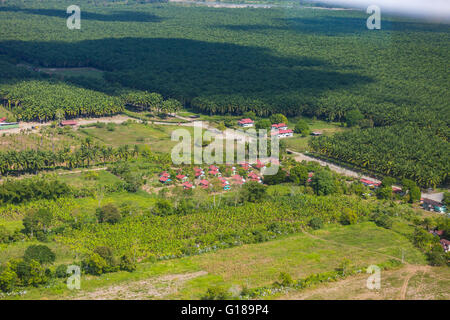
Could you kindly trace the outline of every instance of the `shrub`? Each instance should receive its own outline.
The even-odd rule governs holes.
[[[341,224],[346,225],[356,224],[357,222],[358,217],[356,213],[352,210],[349,208],[344,208],[341,214],[341,216],[340,220]]]
[[[66,278],[68,276],[67,271],[67,265],[63,264],[59,265],[58,265],[55,270],[55,276],[58,278]]]
[[[26,250],[24,254],[24,260],[27,261],[35,260],[41,264],[52,263],[54,262],[56,257],[54,252],[51,249],[44,245],[30,245]]]
[[[106,222],[107,223],[114,224],[120,221],[122,217],[120,213],[118,208],[113,204],[111,203],[112,204],[107,204],[102,207],[97,209],[97,216],[100,222],[102,223]]]
[[[330,171],[326,170],[322,170],[320,171],[315,173],[311,181],[311,185],[317,195],[328,195],[336,192],[337,188],[335,179],[333,175]]]
[[[243,185],[243,186],[241,190],[240,197],[240,201],[243,202],[257,202],[263,199],[266,195],[267,187],[255,181],[250,181]]]
[[[133,260],[129,255],[123,255],[120,260],[120,270],[131,272],[135,271],[136,269],[136,265]]]
[[[218,286],[214,287],[212,287],[208,288],[204,296],[201,297],[202,300],[227,300],[231,298],[231,294],[230,293],[226,288]]]
[[[305,137],[309,135],[310,131],[309,127],[306,121],[304,120],[299,120],[295,126],[294,131],[296,133],[300,134]]]
[[[18,277],[16,273],[12,270],[8,268],[7,268],[0,273],[0,290],[4,292],[8,292],[12,291],[15,285],[18,281]]]
[[[84,271],[88,274],[97,275],[101,275],[107,267],[107,262],[100,255],[96,253],[92,253],[92,254],[88,256],[85,260],[82,261],[82,267]]]
[[[315,230],[320,229],[323,227],[323,220],[319,217],[313,217],[309,222],[309,226],[313,229]]]
[[[285,272],[281,272],[279,276],[279,280],[278,284],[283,286],[285,287],[289,287],[295,284],[294,283],[294,282],[290,274],[289,274]]]

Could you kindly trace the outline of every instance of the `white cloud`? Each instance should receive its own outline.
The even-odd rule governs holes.
[[[381,9],[382,14],[384,13],[415,17],[420,18],[424,18],[429,20],[450,22],[450,0],[315,0],[318,2],[333,4],[354,8],[366,9],[369,5],[378,5]]]

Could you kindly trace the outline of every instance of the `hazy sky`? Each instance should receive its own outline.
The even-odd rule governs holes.
[[[430,20],[450,22],[450,0],[317,0],[318,2],[334,4],[356,8],[363,8],[365,9],[371,5],[378,5],[382,12],[395,14],[421,18],[425,18]]]

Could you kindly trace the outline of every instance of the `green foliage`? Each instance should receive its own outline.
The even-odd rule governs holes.
[[[362,113],[357,109],[353,109],[353,110],[348,111],[345,116],[346,123],[348,127],[352,127],[357,125],[364,117]]]
[[[298,185],[306,185],[308,180],[308,169],[304,166],[300,164],[295,164],[297,165],[290,169],[290,171],[289,180]]]
[[[264,183],[268,185],[274,185],[286,182],[287,176],[285,171],[280,168],[275,175],[264,175],[263,178]]]
[[[22,221],[24,228],[23,232],[32,236],[36,234],[34,233],[41,232],[47,232],[51,224],[53,217],[52,213],[48,209],[41,208],[37,210],[32,210],[28,211]]]
[[[307,122],[305,120],[301,119],[296,123],[294,130],[294,132],[300,134],[304,137],[309,135],[310,133],[310,129]]]
[[[67,270],[68,266],[64,264],[61,264],[57,266],[55,270],[55,276],[58,278],[66,278],[68,277]]]
[[[266,195],[267,190],[266,192],[267,187],[258,182],[254,181],[248,181],[248,182],[244,184],[241,190],[240,195],[240,201],[243,202],[252,202],[256,203],[262,200]]]
[[[44,245],[31,245],[25,250],[24,257],[23,257],[25,261],[29,261],[34,260],[40,263],[41,264],[50,264],[54,262],[56,258],[55,254],[51,249]]]
[[[315,230],[320,229],[323,227],[323,220],[319,217],[313,217],[309,222],[309,226],[313,229]]]
[[[450,192],[446,191],[444,193],[443,200],[443,204],[447,205],[445,206],[450,206]]]
[[[120,100],[100,92],[82,88],[56,81],[24,81],[9,85],[5,85],[1,88],[3,92],[3,96],[6,100],[11,102],[11,108],[19,120],[25,121],[38,120],[50,120],[55,118],[57,110],[64,110],[65,117],[94,116],[115,114],[123,110],[123,107]]]
[[[108,266],[106,260],[96,253],[91,253],[86,259],[82,261],[82,269],[88,274],[97,275],[101,275]]]
[[[120,270],[131,272],[132,272],[136,270],[136,264],[133,260],[129,255],[123,255],[120,260]]]
[[[270,120],[272,124],[274,124],[283,123],[288,124],[288,120],[286,116],[282,114],[278,113],[270,116]]]
[[[118,207],[111,203],[105,205],[100,208],[97,209],[97,215],[99,222],[104,223],[108,223],[112,224],[117,223],[121,220],[122,217],[120,213]]]
[[[337,188],[335,179],[332,173],[328,170],[319,170],[321,171],[315,173],[311,180],[311,185],[317,195],[328,195],[333,193],[337,191]]]
[[[153,208],[152,211],[153,214],[159,216],[166,216],[174,214],[174,208],[172,202],[166,199],[158,199]]]
[[[65,183],[60,181],[56,178],[52,177],[35,177],[37,178],[32,178],[10,181],[7,180],[0,185],[0,204],[15,204],[28,201],[42,199],[55,199],[72,193],[70,187]]]
[[[211,287],[207,289],[206,293],[201,297],[201,300],[228,300],[232,297],[230,292],[224,287],[218,286],[214,286],[216,287]]]
[[[448,176],[450,159],[449,144],[448,140],[437,136],[434,130],[405,124],[396,126],[358,130],[354,130],[338,133],[331,137],[324,136],[311,140],[310,144],[314,151],[331,158],[337,159],[359,167],[402,179],[406,178],[412,180],[421,186],[430,187],[446,183]]]
[[[270,130],[272,124],[270,120],[266,119],[261,119],[255,123],[255,128],[258,129],[263,129]]]
[[[393,198],[392,197],[392,188],[389,186],[383,186],[385,187],[381,187],[376,190],[376,194],[379,199],[385,199],[385,200]]]
[[[346,225],[356,224],[358,219],[357,213],[348,208],[344,208],[342,212],[340,220],[341,224]]]

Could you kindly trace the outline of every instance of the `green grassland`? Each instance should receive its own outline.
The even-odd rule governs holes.
[[[277,280],[280,272],[287,272],[294,278],[300,278],[311,274],[333,270],[338,267],[343,258],[349,258],[354,266],[365,266],[369,264],[376,264],[391,259],[390,254],[401,260],[401,254],[392,250],[392,244],[402,247],[411,254],[405,257],[405,261],[416,264],[425,264],[425,257],[405,238],[392,231],[377,227],[372,223],[364,223],[347,227],[337,226],[330,226],[319,232],[312,232],[313,236],[318,236],[322,239],[317,239],[305,234],[292,235],[278,240],[257,244],[245,245],[241,247],[226,249],[211,253],[178,259],[152,263],[144,262],[140,264],[137,271],[133,273],[118,272],[97,277],[83,276],[82,281],[82,292],[71,292],[59,284],[47,289],[32,289],[21,298],[71,298],[104,289],[114,285],[122,286],[146,279],[153,280],[157,283],[157,279],[168,275],[183,274],[202,271],[206,273],[182,283],[177,291],[163,298],[192,299],[199,299],[205,292],[207,288],[218,285],[229,287],[258,287],[270,284]],[[146,288],[141,288],[143,296]],[[110,299],[119,298],[111,295]]]

